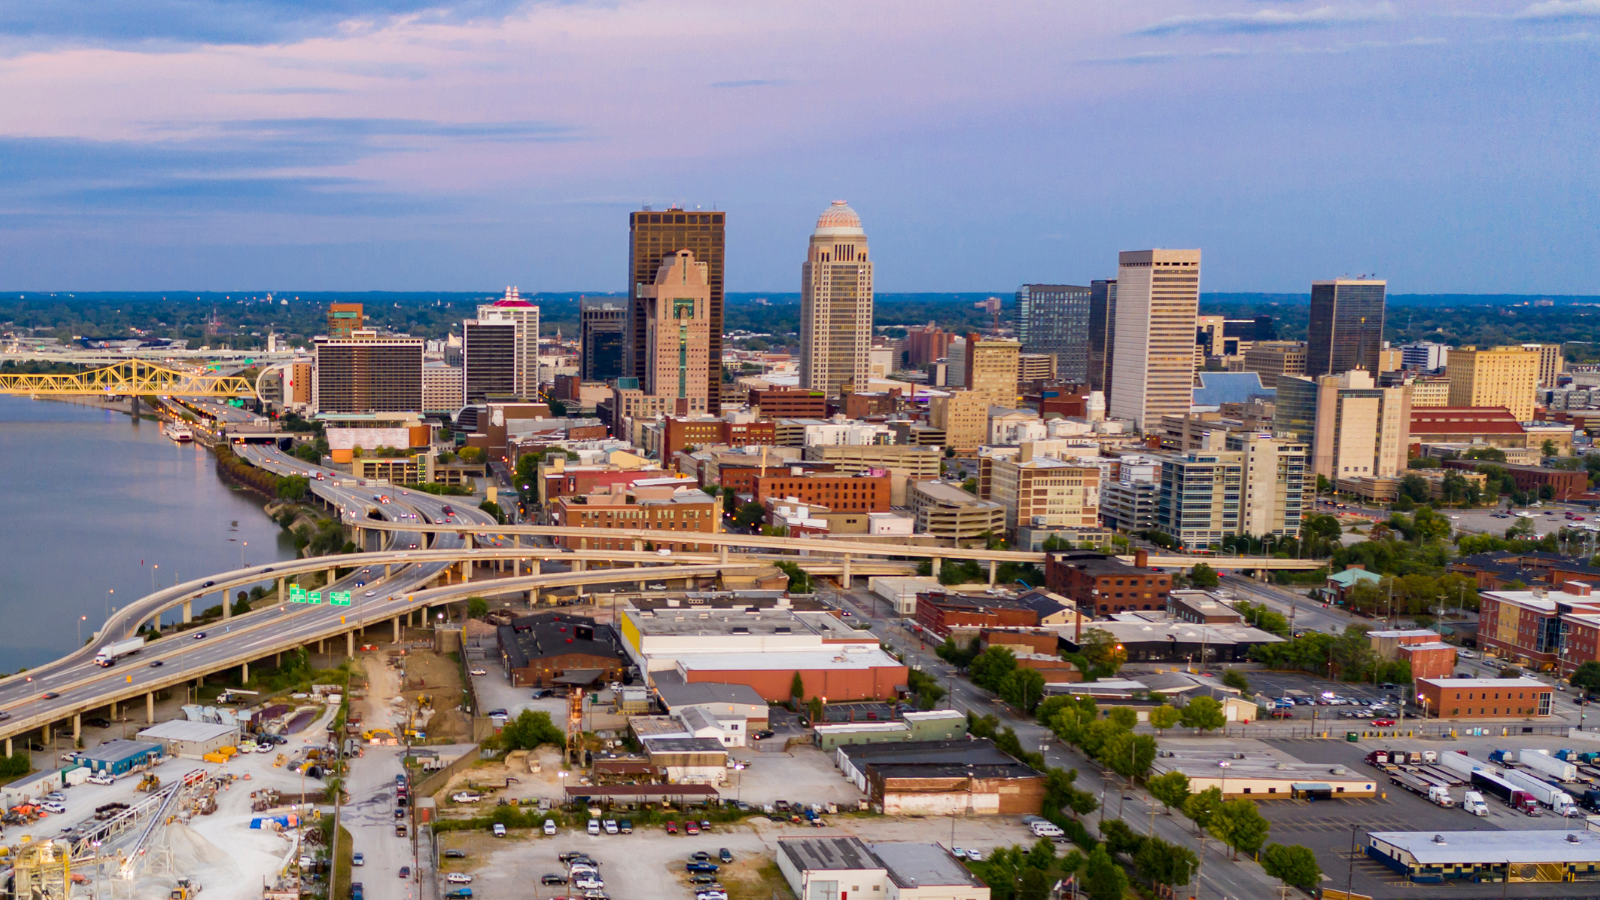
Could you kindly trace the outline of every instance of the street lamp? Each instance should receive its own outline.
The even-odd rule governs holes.
[[[80,615],[77,623],[78,641],[78,645],[82,646],[83,642],[81,636],[81,630],[83,622],[86,621],[86,615]]]
[[[152,580],[152,592],[154,592],[156,585],[156,570],[160,566],[157,564],[152,564],[151,570]]]
[[[108,589],[106,601],[106,621],[109,623],[111,612],[111,607],[110,603],[112,596],[114,593],[114,589]]]

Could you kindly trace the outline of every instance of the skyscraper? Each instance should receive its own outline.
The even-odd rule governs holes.
[[[802,284],[800,388],[838,395],[841,383],[866,384],[869,377],[869,350],[871,346],[873,306],[873,267],[868,255],[868,243],[858,214],[843,201],[836,201],[818,218],[802,268]]]
[[[363,305],[359,303],[331,303],[327,315],[327,337],[336,340],[348,340],[354,331],[362,330],[364,325]]]
[[[643,389],[646,394],[667,398],[675,415],[702,414],[708,412],[708,373],[711,369],[708,266],[696,260],[692,250],[679,250],[664,258],[651,284],[641,287],[637,292],[646,312],[646,366],[644,370]]]
[[[621,303],[605,300],[580,300],[580,315],[579,336],[580,342],[579,373],[582,381],[605,381],[623,375],[626,340],[627,310]]]
[[[518,398],[528,400],[537,399],[540,385],[539,350],[540,308],[521,297],[517,287],[508,287],[504,297],[492,304],[479,305],[477,309],[479,324],[512,324],[515,328],[515,357],[514,390]]]
[[[1454,407],[1505,407],[1521,422],[1532,421],[1541,362],[1540,352],[1525,345],[1479,349],[1470,345],[1450,350],[1446,370],[1449,381],[1449,406]]]
[[[1382,344],[1385,308],[1386,281],[1361,278],[1313,282],[1308,333],[1308,353],[1306,374],[1314,378],[1321,375],[1338,374],[1357,368],[1364,369],[1375,376],[1380,372],[1379,354]]]
[[[485,322],[467,319],[464,324],[463,347],[463,373],[464,399],[467,404],[481,403],[488,399],[511,399],[517,397],[517,326],[511,321]]]
[[[1091,281],[1089,307],[1087,365],[1087,380],[1091,391],[1098,391],[1109,394],[1114,356],[1115,318],[1117,287],[1116,279]]]
[[[1120,252],[1116,300],[1113,376],[1107,415],[1131,421],[1143,431],[1159,424],[1163,415],[1185,415],[1193,403],[1194,355],[1200,272],[1201,250],[1153,250]]]
[[[1014,407],[1018,401],[1019,357],[1021,346],[1017,341],[995,338],[985,339],[974,333],[968,333],[964,345],[965,362],[964,369],[966,387],[996,405]]]
[[[422,410],[423,339],[380,337],[370,331],[361,331],[349,337],[318,339],[314,342],[314,379],[311,384],[311,401],[316,411],[332,413],[415,412]]]
[[[1085,286],[1038,284],[1024,284],[1017,291],[1018,312],[1017,333],[1024,353],[1053,353],[1056,357],[1057,378],[1080,384],[1086,380],[1089,366],[1090,288]]]
[[[692,251],[696,261],[705,264],[709,291],[707,409],[715,415],[720,411],[721,362],[723,333],[725,212],[689,212],[673,206],[664,211],[646,210],[630,213],[629,280],[630,291],[626,375],[643,379],[648,357],[646,334],[648,319],[647,305],[641,292],[654,281],[663,259],[685,249]]]

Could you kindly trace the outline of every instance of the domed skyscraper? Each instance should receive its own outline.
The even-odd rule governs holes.
[[[831,397],[840,394],[840,385],[852,382],[864,389],[868,380],[873,314],[873,270],[866,237],[859,215],[843,201],[835,201],[821,214],[811,237],[807,257],[802,269],[801,357],[800,386],[806,389],[824,391]]]

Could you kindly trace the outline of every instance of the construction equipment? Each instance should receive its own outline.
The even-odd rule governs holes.
[[[177,886],[169,893],[169,900],[192,900],[200,891],[202,886],[186,877],[180,877],[177,882]]]
[[[161,780],[158,775],[151,773],[147,773],[141,777],[136,787],[137,791],[149,793],[160,789],[161,785]]]

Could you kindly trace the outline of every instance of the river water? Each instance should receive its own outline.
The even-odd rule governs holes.
[[[294,557],[293,541],[262,511],[260,497],[231,487],[216,475],[214,458],[198,444],[176,444],[163,435],[157,422],[136,421],[124,414],[76,405],[0,395],[0,674],[41,663],[65,654],[85,638],[105,619],[108,606],[122,606],[160,587],[234,568]],[[202,605],[216,603],[214,593]]]

